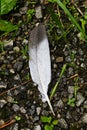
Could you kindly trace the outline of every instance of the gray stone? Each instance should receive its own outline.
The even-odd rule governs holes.
[[[37,115],[40,115],[41,109],[41,107],[37,107],[36,109]]]
[[[20,72],[23,66],[23,62],[16,62],[14,65],[14,69],[19,72],[19,70]]]
[[[20,82],[21,78],[20,80],[20,75],[18,74],[14,76],[14,80],[19,80]]]
[[[21,113],[25,114],[26,112],[25,108],[21,107],[20,110]]]
[[[7,84],[2,82],[0,84],[0,89],[3,88],[7,88]]]
[[[58,120],[59,123],[61,128],[67,129],[68,127],[67,122],[65,121],[66,120],[62,118]]]
[[[26,39],[25,38],[22,42],[23,46],[24,45],[28,44],[28,40]]]
[[[19,14],[26,14],[28,9],[27,7],[24,7],[20,8],[19,12],[21,13]]]
[[[44,2],[44,0],[40,0],[40,3],[43,4]]]
[[[14,95],[18,95],[19,93],[19,91],[18,90],[14,90]]]
[[[63,108],[64,104],[62,100],[61,99],[57,102],[55,102],[57,103],[53,105],[56,107]]]
[[[31,115],[33,115],[35,113],[35,108],[34,109],[31,107],[31,109],[29,110]],[[33,105],[32,105],[33,106]]]
[[[39,119],[38,115],[37,117],[36,115],[33,119],[33,122],[37,122]]]
[[[71,94],[75,93],[74,92],[74,87],[72,86],[68,86],[68,92]]]
[[[69,52],[68,51],[64,51],[64,55],[67,56],[69,55]]]
[[[87,110],[87,99],[85,102],[84,100],[83,108],[86,108]]]
[[[70,56],[67,56],[65,59],[66,62],[71,62],[71,60]]]
[[[13,104],[12,108],[15,112],[19,111],[20,107],[16,104]]]
[[[73,75],[73,68],[71,67],[69,67],[69,75]]]
[[[12,129],[13,130],[18,130],[18,123],[15,123]]]
[[[81,121],[82,123],[87,124],[87,113],[86,113],[82,116]]]
[[[35,8],[36,12],[35,15],[37,19],[39,19],[43,17],[42,15],[42,11],[41,6],[39,6]]]
[[[34,130],[41,130],[41,126],[39,125],[38,125],[34,127]]]
[[[78,50],[79,54],[82,56],[84,54],[81,48],[79,49]]]
[[[4,106],[7,102],[7,101],[3,99],[1,100],[0,101],[0,108],[3,108]]]
[[[85,99],[80,92],[79,94],[78,92],[77,97],[76,106],[80,106],[84,101]]]
[[[69,111],[66,113],[66,118],[69,119],[73,118],[72,117]]]

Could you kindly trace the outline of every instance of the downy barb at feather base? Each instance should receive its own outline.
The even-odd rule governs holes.
[[[29,64],[30,72],[32,79],[38,86],[38,88],[42,96],[42,100],[43,102],[47,101],[50,108],[53,114],[54,115],[55,115],[51,104],[49,98],[47,94],[48,88],[48,86],[51,80],[51,63],[50,56],[49,45],[48,40],[45,29],[45,26],[41,24],[40,24],[34,28],[31,32],[30,37],[29,52]]]

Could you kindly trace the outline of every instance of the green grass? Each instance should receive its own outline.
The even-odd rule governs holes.
[[[49,117],[45,116],[41,116],[41,120],[43,124],[44,122],[44,130],[53,130],[56,125],[58,124],[58,120],[52,119],[52,117],[50,115]]]
[[[21,52],[22,56],[26,59],[28,59],[28,45],[26,45],[22,47]]]
[[[29,9],[27,12],[27,21],[30,22],[33,17],[35,13],[35,9]]]
[[[51,92],[50,99],[52,99],[54,95],[55,94],[59,84],[61,79],[64,74],[64,73],[66,70],[67,64],[64,64],[61,71],[60,75],[57,82],[56,83]]]
[[[1,13],[0,11],[1,15],[3,15],[8,13],[16,6],[17,0],[1,0]]]
[[[49,2],[55,3],[59,4],[57,5],[60,6],[62,10],[66,13],[69,19],[75,27],[76,27],[80,34],[80,39],[82,39],[86,41],[87,41],[87,36],[85,28],[85,23],[87,20],[87,18],[84,23],[82,23],[82,27],[77,21],[77,20],[71,13],[64,3],[59,0],[49,0]],[[56,23],[60,24],[59,21],[56,20],[56,17],[55,19]],[[85,20],[81,21],[83,22]]]
[[[16,6],[17,0],[1,0],[0,3],[0,12],[1,10],[0,15],[0,30],[2,33],[0,37],[3,37],[1,36],[6,35],[13,31],[18,30],[18,25],[12,25],[14,24],[9,21],[1,19],[3,18],[1,17],[6,14],[7,14]]]

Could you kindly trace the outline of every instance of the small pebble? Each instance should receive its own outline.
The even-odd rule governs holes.
[[[19,111],[20,107],[16,104],[13,104],[12,108],[15,112]]]
[[[63,62],[64,58],[62,57],[57,57],[56,59],[56,63]]]
[[[69,119],[73,118],[72,117],[69,111],[66,113],[66,118]]]
[[[20,75],[18,74],[14,76],[14,80],[19,80],[20,82],[21,78],[20,80]]]
[[[18,53],[20,50],[20,48],[16,46],[13,48],[14,52]]]
[[[87,124],[87,113],[85,113],[83,117],[82,115],[81,121],[82,123]]]
[[[57,102],[55,102],[57,103],[53,105],[56,107],[63,108],[64,105],[62,100],[61,99]]]
[[[66,62],[71,62],[71,60],[70,56],[67,56],[65,59]]]
[[[37,122],[39,119],[38,115],[37,117],[36,115],[33,119],[33,122]]]
[[[68,86],[68,92],[71,94],[75,93],[74,92],[74,87],[72,86]]]
[[[7,100],[10,104],[11,103],[15,100],[10,96],[7,96]]]
[[[40,0],[40,3],[43,4],[44,2],[44,0]]]
[[[41,126],[39,125],[38,125],[34,127],[34,130],[41,130]]]
[[[83,107],[87,109],[87,100],[85,101],[84,102]]]
[[[80,66],[83,68],[85,68],[85,64],[83,63],[82,62]]]
[[[41,109],[41,107],[37,107],[36,109],[37,115],[40,115]]]
[[[51,56],[52,61],[56,60],[55,59],[54,55]]]
[[[20,110],[21,113],[25,114],[26,112],[25,108],[21,107]]]
[[[14,69],[10,69],[10,73],[14,74],[15,73]]]
[[[18,123],[15,123],[12,129],[13,130],[18,130]]]
[[[3,108],[4,106],[7,102],[7,101],[3,99],[1,100],[0,101],[0,108]]]
[[[43,17],[42,15],[42,11],[41,6],[39,6],[35,8],[36,12],[35,13],[36,18],[39,19]]]
[[[85,99],[80,92],[79,94],[78,92],[77,97],[76,106],[80,106],[84,101]]]
[[[0,89],[3,88],[7,88],[7,84],[6,84],[2,82],[0,84]]]
[[[23,62],[16,62],[13,67],[14,67],[15,70],[19,72],[19,70],[20,72],[23,66]]]
[[[0,126],[4,124],[5,123],[4,120],[1,119],[0,122]]]
[[[79,49],[78,50],[79,54],[82,56],[84,54],[81,48]]]
[[[68,51],[64,51],[64,55],[67,56],[69,55],[69,52]]]
[[[22,42],[23,45],[27,45],[28,44],[28,40],[26,39],[25,38]]]
[[[13,46],[13,40],[8,40],[10,41],[3,41],[5,42],[4,46],[6,47],[9,46]]]
[[[73,68],[71,67],[69,67],[68,71],[69,69],[69,75],[73,75]]]
[[[68,128],[67,121],[66,123],[65,119],[62,118],[58,120],[59,123],[61,128],[66,129]]]
[[[20,8],[19,12],[21,13],[19,14],[23,14],[22,15],[27,13],[28,8],[26,7],[21,7],[23,8]]]
[[[55,70],[57,68],[57,64],[54,63],[53,66]]]

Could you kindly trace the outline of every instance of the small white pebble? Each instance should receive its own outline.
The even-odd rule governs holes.
[[[12,69],[10,69],[10,73],[14,74],[16,72]]]
[[[13,48],[14,52],[18,52],[17,53],[20,51],[19,46],[18,48],[17,46]]]

